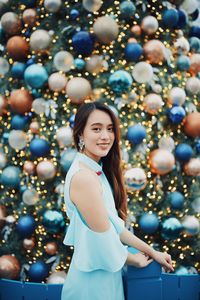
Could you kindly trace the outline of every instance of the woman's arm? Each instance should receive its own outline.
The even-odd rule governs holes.
[[[127,245],[135,248],[147,255],[147,258],[150,257],[152,258],[162,265],[166,271],[174,271],[172,264],[171,257],[169,254],[160,252],[155,250],[143,241],[137,237],[135,235],[125,228],[120,235],[120,238],[121,242]],[[127,261],[128,264],[132,264],[130,263],[133,259],[133,257],[130,255]],[[138,254],[133,254],[136,255]]]

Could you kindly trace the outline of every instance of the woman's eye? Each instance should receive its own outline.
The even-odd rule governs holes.
[[[99,131],[101,129],[99,128],[93,128],[94,131]]]
[[[107,129],[112,132],[113,132],[113,127]]]

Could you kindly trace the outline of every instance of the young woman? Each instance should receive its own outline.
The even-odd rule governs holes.
[[[170,255],[156,251],[125,228],[124,224],[127,214],[127,198],[122,176],[120,150],[119,145],[120,138],[119,121],[108,106],[99,102],[94,102],[81,105],[76,115],[73,132],[75,145],[78,151],[74,160],[67,174],[65,184],[65,199],[67,215],[71,221],[64,241],[65,245],[74,245],[74,252],[71,263],[62,292],[62,300],[123,300],[124,298],[121,270],[125,263],[131,265],[141,268],[146,266],[151,263],[153,259],[160,263],[167,270],[172,271],[173,269]],[[140,252],[136,254],[129,253],[126,245],[131,246],[138,249]]]

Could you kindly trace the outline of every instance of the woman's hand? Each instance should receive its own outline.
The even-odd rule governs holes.
[[[155,260],[164,268],[165,272],[170,271],[174,271],[174,269],[172,265],[172,262],[171,257],[168,253],[162,252],[164,253],[154,250],[152,257]]]
[[[128,255],[127,264],[140,268],[142,268],[147,266],[154,260],[151,258],[149,258],[149,256],[143,253],[140,252],[135,254],[129,253]]]

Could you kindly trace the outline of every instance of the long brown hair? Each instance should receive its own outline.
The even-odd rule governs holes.
[[[114,142],[107,156],[101,158],[103,165],[103,170],[113,190],[115,203],[116,208],[120,217],[125,221],[127,217],[127,195],[123,179],[122,171],[121,167],[122,163],[119,143],[120,141],[120,136],[119,121],[111,109],[105,104],[95,101],[97,102],[91,102],[82,104],[79,108],[76,114],[75,119],[73,131],[73,135],[75,146],[79,152],[79,148],[78,144],[79,140],[79,136],[83,133],[85,127],[89,116],[94,110],[99,110],[103,111],[109,115],[113,123],[113,127],[115,136]]]

